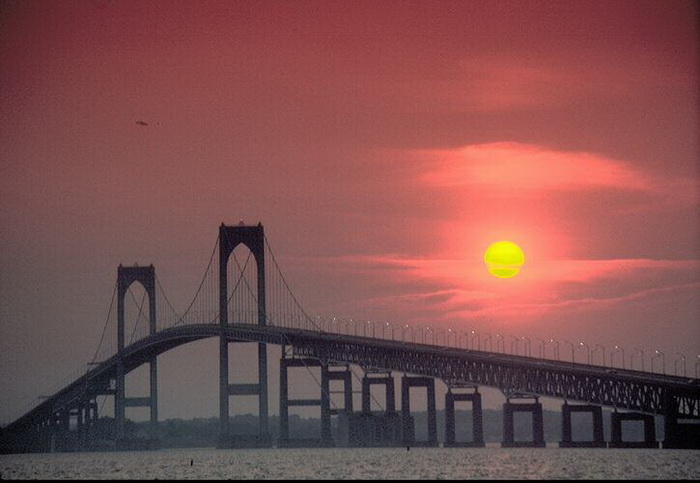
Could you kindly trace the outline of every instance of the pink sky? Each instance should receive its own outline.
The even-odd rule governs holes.
[[[287,280],[307,312],[524,336],[665,351],[668,370],[679,352],[689,358],[689,373],[700,350],[700,234],[697,3],[690,1],[493,2],[487,1],[220,2],[95,0],[63,2],[3,2],[0,6],[0,389],[0,422],[10,421],[57,379],[89,360],[99,339],[119,264],[153,263],[177,308],[184,311],[195,291],[221,223],[262,222]],[[526,264],[519,276],[505,281],[489,276],[482,259],[487,245],[501,239],[513,240],[525,250]],[[163,417],[215,415],[218,394],[203,405],[166,406]],[[207,350],[216,368],[216,353],[206,346],[183,349],[181,359],[194,362]]]

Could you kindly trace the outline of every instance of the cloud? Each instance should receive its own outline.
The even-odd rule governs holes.
[[[415,151],[416,155],[434,167],[422,176],[422,180],[434,186],[446,187],[472,186],[477,188],[501,191],[569,190],[582,190],[600,188],[610,188],[641,191],[652,190],[652,182],[645,174],[635,169],[628,163],[592,153],[556,151],[535,145],[512,142],[492,143],[470,145],[450,150],[427,150]]]
[[[542,260],[525,270],[516,278],[506,281],[489,276],[484,266],[457,260],[416,258],[386,255],[382,256],[348,256],[324,260],[324,265],[338,267],[339,271],[350,270],[365,274],[373,280],[379,278],[394,289],[368,293],[364,300],[356,303],[374,307],[400,307],[407,320],[419,320],[423,322],[443,320],[471,320],[483,318],[518,318],[551,316],[563,312],[590,312],[638,302],[655,297],[671,297],[699,288],[700,260],[613,259],[609,260]]]

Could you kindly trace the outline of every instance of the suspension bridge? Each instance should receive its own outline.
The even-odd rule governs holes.
[[[444,446],[484,446],[480,387],[497,388],[507,397],[503,407],[503,447],[544,446],[541,396],[563,400],[561,447],[633,447],[700,448],[700,379],[686,376],[634,369],[622,353],[621,364],[614,365],[612,350],[609,365],[602,347],[602,364],[592,362],[590,348],[586,364],[561,359],[558,342],[552,357],[547,357],[543,341],[537,356],[533,356],[528,338],[521,355],[517,339],[511,341],[509,352],[502,337],[483,339],[478,334],[446,330],[425,330],[407,325],[309,316],[297,300],[281,272],[261,225],[222,225],[199,287],[184,314],[174,310],[152,266],[119,266],[111,303],[98,347],[85,369],[3,429],[0,435],[1,452],[28,452],[89,450],[93,447],[101,411],[98,401],[113,398],[114,429],[108,434],[115,450],[158,446],[158,356],[176,347],[211,337],[219,340],[219,447],[348,446],[438,446],[435,380],[446,384]],[[243,384],[229,381],[229,345],[244,342],[257,344],[257,382]],[[230,424],[230,399],[237,396],[257,396],[258,408],[258,433],[251,435],[235,434]],[[321,409],[321,432],[315,440],[298,440],[289,431],[289,409],[296,406],[315,406]],[[273,441],[269,428],[268,361],[267,346],[281,346],[279,365],[279,437]],[[319,392],[298,400],[290,397],[290,370],[320,368]],[[150,409],[150,437],[136,441],[125,431],[126,410],[132,406]],[[412,388],[425,388],[428,423],[427,440],[417,441],[410,400]],[[146,397],[126,397],[126,375],[142,366],[148,367],[149,393]],[[471,406],[471,440],[456,441],[455,404],[464,402]],[[572,438],[571,420],[573,412],[591,414],[593,440],[579,441]],[[525,441],[514,439],[514,414],[527,412],[532,422],[532,437]],[[622,429],[624,421],[633,421],[644,426],[644,441],[625,441]],[[353,408],[353,377],[358,366],[363,373],[361,379],[362,409]],[[385,399],[382,411],[371,411],[372,386],[384,387]],[[331,401],[330,383],[342,383],[343,405]],[[603,438],[603,407],[610,408],[610,441]],[[663,416],[664,441],[656,441],[655,416]],[[395,402],[394,373],[400,373],[400,409]],[[342,434],[332,435],[331,418],[337,415]],[[140,300],[131,289],[136,282],[144,288]]]

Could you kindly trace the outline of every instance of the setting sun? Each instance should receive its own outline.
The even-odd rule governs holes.
[[[489,270],[492,275],[499,278],[511,278],[517,275],[525,261],[524,253],[518,245],[509,241],[499,241],[490,245],[485,252],[484,259]]]

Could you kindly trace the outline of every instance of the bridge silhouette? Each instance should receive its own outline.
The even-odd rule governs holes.
[[[611,350],[609,362],[602,347],[602,364],[595,364],[589,347],[587,363],[574,362],[573,347],[571,361],[562,359],[558,342],[551,341],[555,356],[548,359],[543,339],[538,354],[533,357],[529,338],[513,339],[507,351],[503,336],[481,338],[478,333],[348,319],[312,317],[303,310],[280,271],[261,225],[220,225],[217,240],[195,296],[183,314],[177,313],[165,294],[152,266],[119,266],[111,304],[98,348],[83,372],[6,427],[0,435],[1,452],[24,452],[92,450],[100,414],[97,397],[113,397],[114,409],[113,448],[126,449],[158,446],[158,356],[176,347],[207,338],[219,339],[219,447],[326,446],[438,446],[435,383],[439,379],[446,384],[444,446],[484,446],[480,387],[497,388],[507,397],[503,407],[503,447],[544,446],[541,396],[562,399],[562,447],[635,447],[700,448],[700,379],[654,372],[625,367],[624,351],[618,365]],[[257,342],[257,382],[244,384],[229,382],[229,344]],[[230,424],[229,401],[235,396],[258,396],[258,433],[253,435],[235,435]],[[267,345],[281,346],[279,393],[279,438],[274,442],[270,436]],[[296,406],[316,406],[321,408],[321,427],[318,439],[295,440],[289,429],[289,408]],[[321,368],[318,393],[303,399],[291,399],[288,372],[300,368]],[[410,389],[426,388],[429,439],[417,442],[410,407]],[[135,440],[126,431],[126,409],[130,407],[150,408],[150,438]],[[149,367],[149,396],[126,397],[126,375],[143,365]],[[472,438],[468,441],[455,440],[455,404],[462,402],[471,404]],[[592,415],[593,440],[574,441],[571,426],[572,412]],[[528,441],[515,441],[513,416],[520,411],[532,416],[532,438]],[[362,410],[354,410],[351,365],[362,368]],[[626,441],[622,432],[623,421],[636,421],[644,426],[644,441]],[[371,411],[372,385],[385,387],[385,403],[382,411]],[[344,407],[332,407],[330,385],[333,380],[343,383]],[[610,441],[604,441],[602,407],[612,408]],[[393,372],[401,373],[401,410],[396,410]],[[655,418],[663,415],[664,441],[656,441]],[[342,431],[335,439],[331,431],[331,417],[336,415]],[[140,303],[130,289],[137,281],[144,289]],[[166,308],[158,318],[157,307]]]

